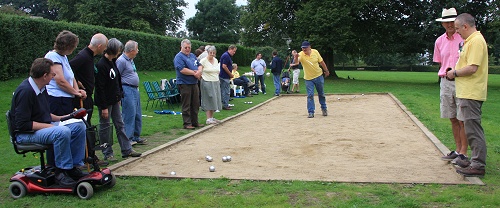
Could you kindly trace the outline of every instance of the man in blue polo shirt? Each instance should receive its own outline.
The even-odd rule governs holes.
[[[174,65],[176,72],[177,77],[176,80],[181,96],[182,110],[183,125],[185,129],[195,129],[195,127],[201,127],[205,125],[198,123],[198,114],[200,105],[200,101],[199,88],[197,84],[201,76],[202,72],[202,68],[195,55],[191,51],[191,43],[188,39],[184,39],[181,43],[181,51],[175,56],[174,61]]]
[[[236,53],[237,47],[234,45],[230,45],[225,53],[221,56],[220,61],[220,72],[219,77],[220,81],[221,95],[223,107],[223,110],[231,110],[233,109],[229,106],[230,90],[230,79],[234,77],[232,73],[232,65],[233,63],[231,57]]]

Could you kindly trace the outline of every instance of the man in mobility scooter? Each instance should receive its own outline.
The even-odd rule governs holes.
[[[114,184],[116,180],[109,170],[105,169],[99,172],[95,170],[89,174],[82,173],[75,165],[82,162],[74,159],[82,160],[84,156],[75,154],[71,145],[80,144],[79,148],[85,148],[85,140],[86,124],[81,122],[70,122],[66,125],[53,126],[52,121],[63,121],[72,118],[82,119],[86,114],[86,109],[81,109],[66,116],[56,116],[51,113],[47,99],[48,95],[45,87],[55,75],[53,68],[54,64],[50,59],[38,58],[33,63],[30,72],[30,77],[22,82],[16,90],[13,96],[11,109],[7,114],[9,129],[14,147],[17,153],[22,154],[29,152],[39,152],[41,156],[41,166],[22,169],[11,178],[9,189],[13,198],[19,198],[30,192],[39,192],[43,193],[54,192],[70,193],[75,192],[83,199],[89,199],[93,194],[93,185]],[[53,147],[55,158],[55,167],[46,167],[43,158],[43,151]]]

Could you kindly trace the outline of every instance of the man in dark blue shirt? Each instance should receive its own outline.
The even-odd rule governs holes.
[[[280,78],[281,72],[283,68],[283,62],[281,58],[279,58],[277,54],[278,54],[277,51],[273,51],[272,53],[273,57],[271,67],[271,73],[273,74],[273,78],[275,89],[275,96],[279,96],[281,88],[281,82]]]
[[[201,78],[202,68],[195,55],[191,51],[191,43],[188,39],[184,39],[181,43],[181,51],[175,56],[174,61],[174,65],[176,72],[177,77],[176,80],[181,96],[182,109],[183,125],[185,129],[195,129],[195,127],[201,127],[205,125],[198,122],[198,115],[200,104],[200,99],[199,88],[197,84],[199,79]]]
[[[232,69],[232,65],[233,63],[231,57],[235,54],[237,49],[235,45],[230,45],[225,53],[221,56],[220,61],[220,71],[219,75],[221,92],[221,97],[224,111],[225,110],[231,110],[233,109],[229,106],[230,90],[230,79],[233,78]]]
[[[17,88],[12,99],[11,112],[12,128],[17,132],[15,136],[18,143],[29,143],[52,144],[55,156],[56,174],[56,179],[59,184],[65,186],[71,186],[75,184],[75,181],[85,175],[76,167],[82,162],[85,150],[80,150],[85,144],[85,124],[82,122],[77,122],[61,126],[52,124],[53,121],[58,121],[65,116],[57,116],[50,113],[50,108],[48,100],[48,94],[45,86],[57,75],[53,72],[54,64],[50,59],[42,58],[38,58],[33,63],[30,72],[30,77],[22,82]]]

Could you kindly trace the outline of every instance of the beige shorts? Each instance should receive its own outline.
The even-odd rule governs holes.
[[[454,81],[450,81],[445,78],[441,78],[440,87],[440,108],[441,118],[457,118],[457,106],[458,104],[455,91],[455,83]]]
[[[294,69],[293,72],[293,84],[299,84],[299,79],[300,69]]]

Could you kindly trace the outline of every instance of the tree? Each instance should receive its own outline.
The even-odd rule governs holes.
[[[56,9],[59,15],[56,19],[72,22],[77,22],[81,23],[139,31],[164,35],[169,31],[176,31],[183,19],[184,12],[179,7],[186,7],[187,3],[183,0],[114,0],[110,1],[90,0],[49,0],[50,7]]]
[[[248,4],[244,9],[241,19],[241,23],[243,30],[241,38],[244,45],[251,46],[271,46],[275,48],[285,48],[286,41],[289,40],[295,41],[294,36],[293,25],[295,21],[295,13],[299,8],[301,0],[268,0],[264,1],[258,0],[248,0]],[[295,43],[300,44],[300,40]]]
[[[54,10],[50,10],[48,7],[47,2],[46,0],[1,0],[0,5],[3,5],[12,6],[12,7],[29,14],[33,16],[44,17],[42,18],[50,19],[52,20],[56,18],[57,14],[58,13]]]
[[[186,22],[186,27],[191,35],[191,38],[206,42],[233,43],[238,43],[239,37],[238,33],[240,29],[239,19],[240,11],[234,0],[200,0],[195,6],[197,11],[194,17],[189,18]]]

